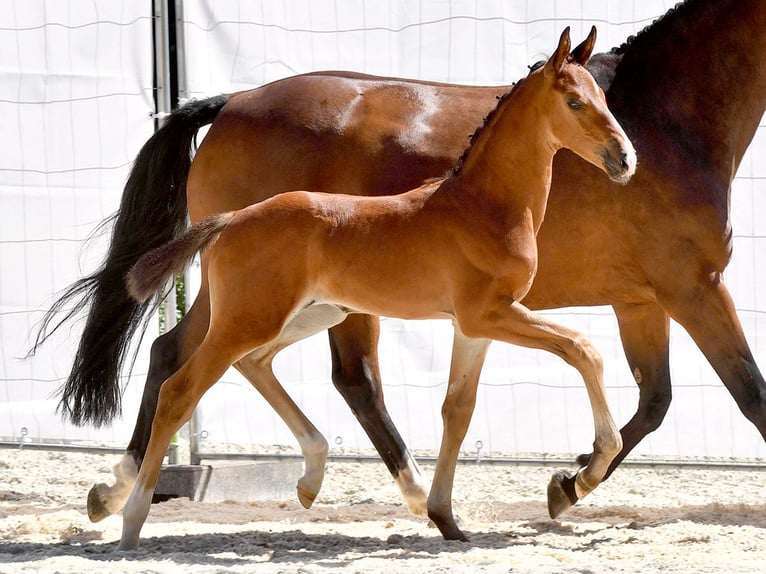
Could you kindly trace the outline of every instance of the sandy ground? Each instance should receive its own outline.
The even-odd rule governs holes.
[[[322,493],[311,510],[303,510],[295,500],[259,502],[194,503],[182,498],[154,505],[143,530],[141,550],[124,553],[115,551],[122,524],[120,515],[96,524],[89,523],[84,506],[87,492],[94,481],[110,481],[110,468],[120,457],[34,451],[0,450],[0,573],[137,573],[292,572],[309,574],[322,572],[407,573],[486,572],[541,573],[670,572],[766,572],[766,495],[763,488],[766,471],[623,468],[575,508],[558,520],[547,519],[544,493],[552,468],[478,464],[459,465],[455,488],[455,506],[470,542],[446,542],[425,520],[409,516],[382,463],[329,463]],[[424,468],[429,477],[434,469]]]

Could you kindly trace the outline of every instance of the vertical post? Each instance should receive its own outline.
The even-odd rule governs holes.
[[[173,18],[175,69],[175,81],[177,100],[181,104],[189,99],[186,78],[185,53],[185,40],[183,10],[183,0],[172,0]],[[200,456],[202,432],[198,407],[194,412],[188,424],[190,463],[194,465],[202,464]],[[185,291],[184,312],[188,311],[191,301],[189,290],[192,283],[190,276],[190,266],[184,273],[184,285]]]
[[[167,0],[153,0],[154,36],[154,88],[155,112],[153,116],[155,123],[155,131],[161,128],[172,110],[171,82],[170,39],[167,26],[168,14]],[[176,325],[176,303],[175,284],[168,289],[168,293],[162,305],[164,311],[165,321],[164,332],[168,331]]]
[[[175,22],[171,22],[171,8],[166,0],[153,0],[154,36],[154,88],[155,112],[154,116],[155,130],[160,129],[175,106],[173,95],[175,84],[174,78],[176,63],[170,54],[175,50],[174,41]],[[171,330],[177,324],[176,315],[177,304],[175,279],[168,284],[168,293],[162,304],[163,313],[165,319],[164,332]],[[178,450],[172,444],[168,454],[168,463],[173,464],[178,464]]]
[[[172,110],[171,85],[170,41],[168,31],[168,9],[167,0],[153,0],[154,34],[154,76],[155,91],[154,96],[156,111],[154,115],[155,121],[155,129],[159,129],[166,118]]]
[[[179,105],[185,103],[189,98],[186,75],[185,42],[183,0],[174,0],[174,16],[175,48],[174,52],[175,58],[175,66],[177,101]]]
[[[155,75],[156,129],[160,128],[165,118],[181,103],[189,99],[186,81],[183,9],[183,0],[153,0],[154,15],[155,59]],[[196,409],[188,423],[190,459],[190,464],[200,464],[201,441],[202,433],[198,411]],[[174,281],[163,304],[166,331],[172,329],[176,324],[177,301]],[[191,283],[188,269],[184,275],[184,287],[187,291],[184,302],[184,313],[189,310],[190,300],[188,289]],[[178,464],[177,449],[172,449],[169,454],[169,464]]]

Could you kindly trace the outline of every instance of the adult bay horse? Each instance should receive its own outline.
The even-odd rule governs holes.
[[[587,65],[606,94],[611,108],[641,155],[641,168],[625,189],[613,194],[608,179],[568,152],[558,153],[546,218],[538,235],[539,259],[537,278],[524,303],[533,310],[578,305],[613,305],[626,357],[640,389],[638,410],[622,429],[623,449],[612,462],[607,476],[642,438],[659,426],[670,404],[669,321],[671,317],[689,332],[746,416],[766,439],[766,384],[748,346],[721,275],[730,258],[731,240],[728,207],[731,180],[766,108],[766,3],[762,0],[687,0],[620,47],[593,57]],[[136,160],[115,221],[110,251],[102,269],[72,286],[47,316],[39,342],[58,311],[74,301],[90,308],[87,322],[61,404],[74,423],[107,423],[119,411],[119,375],[127,346],[150,305],[137,305],[125,292],[123,276],[143,252],[172,238],[185,224],[187,212],[193,222],[215,213],[234,210],[294,188],[380,196],[405,191],[448,170],[464,149],[466,135],[473,132],[506,88],[468,87],[339,73],[296,76],[245,92],[194,102],[178,110],[146,144]],[[329,331],[334,383],[346,399],[415,510],[426,495],[413,462],[385,410],[377,364],[377,319],[353,314]],[[96,485],[89,496],[89,515],[95,520],[121,509],[143,459],[161,383],[177,370],[199,343],[208,325],[208,303],[205,286],[180,325],[155,342],[137,425],[112,487]],[[214,122],[192,163],[188,151],[199,127]],[[246,357],[236,365],[247,377],[250,367]],[[322,452],[321,441],[313,443],[313,458]]]
[[[550,351],[578,369],[584,379],[593,411],[595,431],[594,454],[575,477],[555,475],[548,504],[554,516],[594,489],[600,482],[622,442],[606,403],[601,358],[583,336],[529,311],[522,303],[531,286],[537,269],[536,236],[544,217],[551,182],[553,155],[561,148],[570,149],[623,185],[633,175],[637,161],[633,146],[607,107],[603,92],[585,67],[595,41],[595,30],[571,53],[568,27],[549,61],[534,70],[502,98],[451,175],[399,195],[375,197],[290,191],[246,208],[208,217],[173,241],[143,255],[128,275],[129,292],[140,303],[157,294],[176,271],[203,249],[203,276],[207,282],[211,313],[209,327],[199,348],[162,386],[147,451],[125,509],[120,549],[136,548],[170,439],[192,414],[201,396],[236,362],[247,355],[260,371],[260,388],[266,397],[284,392],[270,370],[273,356],[286,345],[342,322],[352,312],[413,319],[450,318],[454,323],[453,357],[443,408],[444,431],[427,512],[446,539],[466,539],[452,516],[451,492],[458,455],[473,412],[479,375],[491,339]]]

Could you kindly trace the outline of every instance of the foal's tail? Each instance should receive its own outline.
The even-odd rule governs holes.
[[[129,272],[126,278],[128,292],[132,298],[140,304],[146,301],[160,291],[166,284],[169,278],[182,270],[195,255],[209,246],[220,234],[233,217],[236,212],[229,212],[210,216],[189,228],[181,235],[172,241],[143,254]]]
[[[227,95],[191,102],[172,113],[165,124],[144,144],[136,159],[125,187],[118,212],[102,225],[113,223],[111,243],[105,261],[98,270],[71,285],[45,314],[30,355],[56,330],[84,309],[89,308],[87,319],[69,377],[63,387],[59,409],[75,424],[93,423],[98,426],[108,423],[120,412],[121,396],[120,375],[133,334],[145,328],[149,311],[155,306],[150,302],[137,303],[128,296],[124,283],[125,275],[142,253],[169,241],[185,228],[187,215],[186,184],[191,164],[191,146],[198,130],[213,121],[228,100]],[[56,324],[53,319],[63,311],[64,317]]]

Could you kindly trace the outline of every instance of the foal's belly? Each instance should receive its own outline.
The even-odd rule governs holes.
[[[279,336],[279,342],[284,345],[288,345],[335,326],[345,319],[350,310],[336,305],[323,303],[311,303],[288,321]]]

